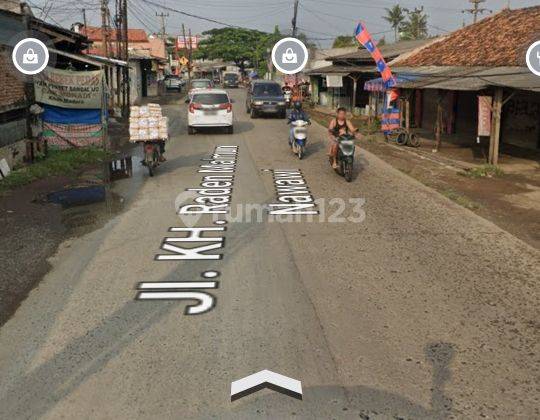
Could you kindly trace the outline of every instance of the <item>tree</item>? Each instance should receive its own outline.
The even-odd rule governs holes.
[[[424,12],[423,6],[410,11],[411,10],[406,10],[407,16],[407,20],[402,23],[400,27],[400,38],[406,40],[426,39],[428,35],[428,31],[427,26],[428,16]]]
[[[389,23],[394,30],[395,40],[397,42],[399,39],[399,30],[405,19],[405,15],[406,9],[402,8],[398,3],[390,9],[389,8],[385,8],[387,15],[382,17]]]
[[[352,47],[357,45],[355,40],[354,37],[346,35],[340,35],[335,38],[333,42],[332,48]]]
[[[234,62],[243,73],[246,66],[257,64],[259,59],[266,53],[266,45],[270,35],[259,31],[239,28],[220,28],[203,32],[203,35],[208,35],[208,38],[199,43],[199,47],[194,53],[194,58],[199,59],[220,59],[224,61]]]

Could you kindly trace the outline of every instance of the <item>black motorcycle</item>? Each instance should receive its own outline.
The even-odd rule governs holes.
[[[344,134],[337,138],[338,145],[337,162],[337,166],[335,170],[338,174],[344,177],[347,182],[351,182],[352,180],[354,158],[355,146],[354,139],[355,141],[355,135],[351,134]],[[333,159],[334,158],[330,157],[330,164],[333,165]]]

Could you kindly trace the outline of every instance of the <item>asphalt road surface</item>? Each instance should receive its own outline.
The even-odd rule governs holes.
[[[208,132],[187,136],[186,107],[181,100],[163,107],[171,119],[171,141],[167,150],[168,160],[151,179],[142,171],[136,175],[145,180],[126,210],[101,229],[63,244],[51,262],[53,268],[0,331],[0,419],[44,418],[53,419],[131,419],[372,418],[497,418],[530,419],[540,417],[538,307],[539,255],[533,248],[363,151],[358,151],[354,181],[349,184],[331,170],[325,155],[324,129],[314,123],[309,129],[310,141],[306,158],[300,161],[287,148],[288,126],[280,119],[250,119],[244,111],[244,90],[234,90],[235,135]],[[239,146],[231,208],[248,204],[265,206],[262,219],[229,221],[221,260],[155,261],[165,237],[178,236],[167,229],[186,225],[175,212],[186,188],[197,188],[203,175],[196,171],[220,144]],[[269,220],[267,205],[277,201],[272,170],[299,169],[325,216],[285,223]],[[137,283],[202,281],[201,272],[218,270],[215,307],[201,315],[185,315],[186,305],[195,301],[160,300],[136,301]],[[302,381],[303,400],[266,389],[231,402],[230,382],[265,369]],[[363,219],[349,198],[365,198]],[[201,218],[195,225],[206,226]]]

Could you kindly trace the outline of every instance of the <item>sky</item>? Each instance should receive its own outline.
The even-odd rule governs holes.
[[[397,4],[405,8],[423,7],[428,16],[429,35],[443,34],[460,28],[465,23],[472,23],[472,15],[462,13],[463,9],[472,8],[468,0],[300,0],[297,25],[311,40],[321,47],[325,48],[331,45],[332,41],[337,35],[352,34],[357,20],[363,21],[376,40],[384,36],[387,42],[393,42],[394,34],[389,24],[382,17],[386,14],[385,9]],[[290,31],[294,0],[128,0],[129,15],[128,20],[130,28],[143,28],[149,33],[161,31],[161,19],[156,13],[169,13],[165,20],[167,33],[171,35],[180,35],[182,23],[196,34],[221,25],[181,14],[153,5],[157,4],[173,9],[234,25],[271,32],[277,24],[284,33]],[[73,22],[82,21],[82,7],[86,9],[88,25],[101,25],[99,0],[28,0],[36,16],[42,18],[46,15],[46,20],[69,28]],[[480,6],[495,12],[505,7],[518,8],[536,5],[540,5],[540,0],[487,0]],[[111,11],[114,15],[115,0],[109,0]],[[486,13],[480,16],[490,15]]]

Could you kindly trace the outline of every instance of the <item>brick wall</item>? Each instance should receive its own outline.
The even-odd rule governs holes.
[[[24,104],[25,95],[24,88],[24,84],[21,78],[16,74],[16,70],[10,60],[11,51],[0,45],[0,113],[4,110],[12,108],[18,104]]]
[[[24,142],[23,140],[26,136],[26,105],[23,79],[17,75],[17,71],[14,67],[11,61],[11,49],[0,45],[0,159],[6,159],[11,168],[18,160],[21,159],[24,153]]]

